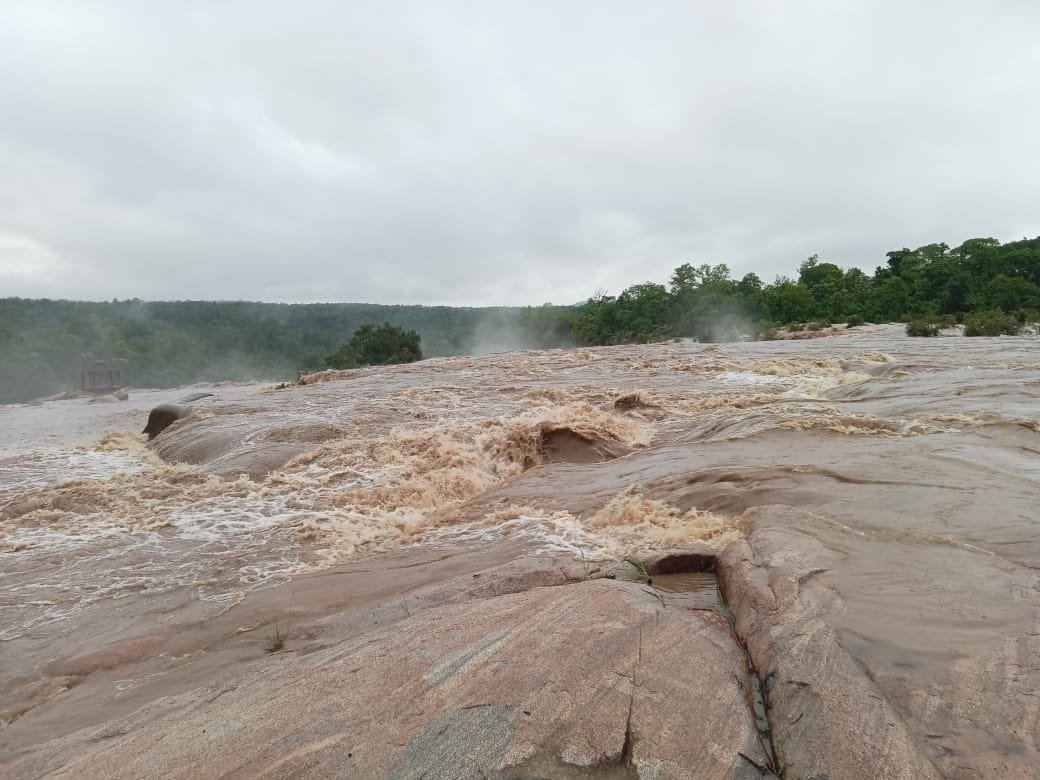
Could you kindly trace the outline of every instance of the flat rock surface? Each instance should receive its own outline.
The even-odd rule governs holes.
[[[255,589],[231,609],[218,602],[202,602],[180,589],[139,598],[105,599],[74,619],[51,623],[29,636],[4,642],[0,667],[0,762],[52,739],[123,716],[156,699],[178,695],[241,671],[264,654],[266,639],[277,626],[290,628],[290,647],[311,652],[435,606],[566,582],[573,562],[544,555],[528,556],[522,544],[465,545],[451,550],[404,549],[377,556],[359,558],[338,567],[298,577],[283,587]]]
[[[394,778],[569,777],[722,778],[760,776],[747,759],[764,762],[746,698],[747,670],[726,620],[713,612],[668,609],[647,586],[604,580],[497,595],[503,585],[491,583],[487,597],[422,610],[395,623],[361,631],[331,646],[290,649],[252,664],[217,684],[149,704],[129,716],[52,741],[2,767],[5,776],[144,777],[390,777]]]
[[[1036,574],[994,557],[950,544],[929,548],[930,589],[907,597],[905,609],[927,610],[917,621],[879,612],[866,585],[888,587],[896,568],[912,565],[899,543],[858,532],[854,545],[844,543],[850,530],[793,508],[766,507],[746,513],[746,539],[732,544],[714,562],[728,610],[672,608],[647,585],[606,579],[588,580],[580,562],[546,555],[523,555],[486,569],[470,559],[443,564],[455,575],[409,590],[407,572],[431,581],[418,565],[390,570],[397,581],[334,599],[328,592],[367,574],[362,570],[302,580],[296,587],[304,605],[323,593],[332,600],[324,611],[297,606],[285,651],[256,660],[255,655],[204,679],[209,684],[143,700],[141,708],[47,740],[63,707],[102,691],[106,674],[123,680],[138,661],[160,651],[180,658],[174,634],[120,643],[65,660],[55,674],[83,676],[85,681],[4,729],[3,777],[107,777],[606,778],[757,778],[772,766],[791,778],[1037,778],[1036,622],[1030,622]],[[690,544],[645,560],[655,571],[681,558],[700,563],[709,550]],[[753,715],[755,675],[762,681],[772,748],[760,738]],[[991,605],[986,624],[951,621],[973,600]],[[880,586],[859,573],[861,548]],[[954,600],[947,594],[967,577],[972,587]],[[247,611],[259,618],[270,605],[262,599]]]

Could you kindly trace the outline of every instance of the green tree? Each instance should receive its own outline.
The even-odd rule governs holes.
[[[763,289],[763,302],[771,320],[778,323],[801,323],[814,318],[816,311],[816,302],[808,288],[803,285],[782,277],[777,279],[775,283]]]
[[[665,327],[672,300],[664,285],[648,282],[627,288],[616,300],[616,321],[620,337],[627,341],[647,341],[656,335],[660,335]]]
[[[910,299],[909,288],[906,282],[899,276],[892,276],[875,285],[871,301],[871,316],[876,321],[893,321],[900,320],[910,309]]]
[[[368,324],[363,325],[356,330],[348,342],[342,345],[337,352],[325,360],[331,367],[348,368],[354,365],[380,365],[392,363],[410,362],[421,359],[420,335],[414,330],[406,330],[386,322],[379,326]]]
[[[761,293],[763,287],[763,283],[759,276],[753,273],[748,273],[736,284],[736,290],[738,294],[748,300],[752,300]]]
[[[349,341],[343,343],[338,350],[325,358],[325,364],[330,368],[339,370],[357,368],[360,364],[357,351]]]
[[[998,309],[1006,312],[1010,312],[1021,309],[1032,309],[1040,307],[1040,288],[1026,279],[1019,277],[1010,277],[1002,274],[994,277],[988,282],[977,297],[976,303],[980,308],[989,309]]]
[[[616,322],[617,316],[616,298],[600,290],[579,307],[572,320],[572,334],[579,342],[589,344],[602,345],[618,339]]]
[[[309,350],[302,355],[299,361],[299,368],[304,371],[314,371],[322,369],[327,365],[326,361],[317,350]]]

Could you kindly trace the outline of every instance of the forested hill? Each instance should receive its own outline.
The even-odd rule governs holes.
[[[733,280],[727,265],[679,265],[668,281],[639,283],[615,295],[597,294],[581,305],[516,308],[466,308],[348,304],[280,304],[237,302],[146,302],[135,300],[100,303],[0,298],[0,403],[28,400],[77,386],[81,353],[128,360],[127,382],[136,387],[167,387],[207,380],[294,378],[297,369],[316,370],[362,325],[386,322],[421,335],[421,353],[427,357],[521,348],[648,341],[684,335],[713,342],[766,336],[773,328],[793,323],[891,321],[945,316],[958,319],[973,316],[1002,324],[998,332],[1013,332],[1005,323],[1040,320],[1040,237],[1002,244],[993,238],[975,238],[952,248],[944,243],[888,252],[873,274],[810,257],[799,265],[796,277],[781,276],[766,284],[754,273]]]
[[[94,302],[0,298],[0,403],[28,400],[79,386],[80,355],[89,352],[101,358],[125,358],[128,362],[127,379],[131,387],[171,387],[195,382],[235,379],[295,379],[297,370],[323,369],[325,357],[333,353],[363,324],[388,322],[420,332],[424,356],[484,353],[515,348],[571,344],[569,317],[563,307],[471,308],[343,304],[288,304],[196,301],[148,302],[137,300]]]

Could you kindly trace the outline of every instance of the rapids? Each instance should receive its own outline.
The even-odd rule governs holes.
[[[0,754],[204,680],[187,660],[220,644],[204,626],[223,616],[225,630],[250,603],[274,604],[290,589],[332,570],[376,569],[379,561],[443,561],[563,550],[590,560],[608,559],[698,539],[720,548],[742,535],[748,513],[779,505],[799,509],[798,523],[836,554],[839,564],[813,578],[806,588],[821,604],[838,597],[843,606],[831,615],[846,647],[888,696],[939,765],[1027,778],[1038,764],[1040,746],[1017,737],[1025,721],[1035,735],[1040,715],[1040,341],[1037,337],[909,339],[899,326],[868,326],[829,338],[711,346],[682,342],[435,359],[407,365],[317,374],[287,389],[235,384],[191,389],[215,393],[149,445],[140,431],[150,407],[185,396],[190,390],[134,392],[119,406],[70,401],[0,407],[0,724]],[[193,625],[202,639],[132,672],[101,664],[110,686],[77,696],[74,687],[98,670],[75,671],[60,663],[117,639],[161,634],[172,625]]]

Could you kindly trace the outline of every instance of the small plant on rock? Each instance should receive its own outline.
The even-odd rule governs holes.
[[[265,637],[265,651],[270,654],[279,652],[283,649],[289,633],[293,601],[295,597],[295,592],[290,596],[288,611],[288,616],[285,629],[283,631],[276,622],[273,632]]]
[[[633,571],[629,572],[626,578],[631,581],[651,584],[651,577],[644,562],[634,557],[628,556],[622,559],[633,567]]]
[[[603,572],[600,567],[594,564],[587,556],[583,549],[578,548],[579,555],[581,560],[581,571],[576,577],[566,577],[566,583],[578,583],[600,578],[613,578],[614,575]]]
[[[270,634],[265,637],[265,651],[270,654],[278,652],[283,649],[288,633],[288,629],[283,631],[276,625],[273,633]]]

